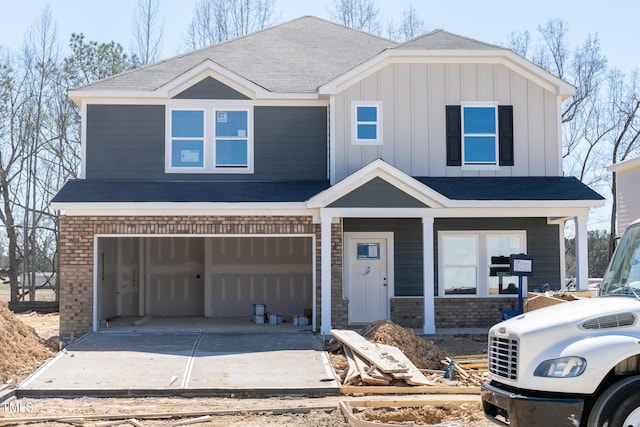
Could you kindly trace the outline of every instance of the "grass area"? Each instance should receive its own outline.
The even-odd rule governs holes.
[[[36,291],[36,301],[55,301],[55,293],[53,289],[40,289]],[[10,289],[9,284],[0,284],[0,301],[10,301]],[[28,296],[24,299],[28,300]]]

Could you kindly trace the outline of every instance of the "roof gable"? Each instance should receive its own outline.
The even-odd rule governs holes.
[[[250,98],[210,76],[208,76],[172,97],[175,99],[220,99],[243,100],[251,99]]]
[[[357,207],[361,208],[365,207],[378,208],[425,208],[429,206],[404,192],[390,183],[379,177],[375,177],[329,205],[329,207]]]

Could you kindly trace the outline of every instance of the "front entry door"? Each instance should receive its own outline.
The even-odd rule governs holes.
[[[392,233],[345,233],[347,255],[345,259],[347,268],[346,281],[346,290],[349,302],[349,324],[360,324],[367,323],[388,318],[389,295],[389,253],[392,246]]]

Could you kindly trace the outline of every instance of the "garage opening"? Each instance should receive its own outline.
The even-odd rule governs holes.
[[[149,237],[99,237],[96,256],[97,272],[97,318],[99,322],[119,317],[168,316],[252,319],[254,304],[265,305],[268,312],[280,315],[284,319],[310,312],[313,306],[313,240],[311,236],[225,237]]]

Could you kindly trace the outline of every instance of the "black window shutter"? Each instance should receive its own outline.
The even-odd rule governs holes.
[[[499,146],[499,166],[514,166],[514,154],[513,131],[513,106],[498,106]]]
[[[447,166],[461,166],[461,120],[461,106],[446,106],[446,136]]]

